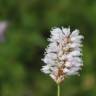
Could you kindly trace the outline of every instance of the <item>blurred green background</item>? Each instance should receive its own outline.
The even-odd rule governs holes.
[[[85,37],[83,50],[83,54],[84,66],[80,77],[76,76],[73,76],[65,79],[64,83],[61,86],[61,96],[96,96],[96,63],[96,10],[96,0],[0,0],[0,20],[6,20],[10,22],[10,24],[7,30],[6,31],[5,38],[5,42],[1,43],[0,44],[0,96],[56,96],[56,93],[57,87],[53,80],[48,76],[39,71],[41,67],[44,63],[41,60],[43,57],[44,50],[47,45],[48,44],[47,39],[50,35],[50,31],[51,27],[59,27],[63,26],[66,27],[70,26],[72,30],[77,29],[79,29],[84,36]]]

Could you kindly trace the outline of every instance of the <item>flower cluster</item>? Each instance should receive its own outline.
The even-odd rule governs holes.
[[[46,74],[49,74],[53,80],[57,83],[61,83],[67,75],[68,76],[73,75],[78,75],[79,73],[80,68],[81,70],[81,66],[83,66],[83,62],[81,57],[82,55],[81,51],[82,52],[81,48],[82,46],[81,42],[82,44],[82,39],[85,38],[81,35],[79,35],[79,30],[77,30],[77,29],[72,32],[70,32],[70,28],[63,28],[62,26],[62,29],[59,28],[55,28],[51,30],[51,36],[48,40],[50,43],[46,49],[45,56],[42,60],[43,60],[45,64],[42,68],[41,71],[42,71]]]

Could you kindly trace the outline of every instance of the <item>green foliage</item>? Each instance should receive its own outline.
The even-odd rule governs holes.
[[[62,96],[95,96],[96,94],[96,75],[95,77],[96,71],[96,63],[95,65],[96,57],[96,0],[0,0],[0,20],[5,20],[9,21],[9,26],[7,30],[6,31],[5,38],[6,38],[5,42],[1,43],[0,44],[0,96],[52,96],[56,96],[56,92],[57,88],[54,82],[47,76],[40,72],[40,69],[43,63],[41,59],[43,56],[44,50],[47,44],[48,43],[46,39],[49,37],[50,32],[49,32],[51,27],[55,27],[55,26],[59,27],[62,26],[66,27],[70,26],[72,30],[76,29],[76,28],[80,30],[83,35],[85,36],[84,45],[83,55],[84,62],[84,66],[80,77],[76,77],[66,78],[64,82],[61,86],[62,94]]]

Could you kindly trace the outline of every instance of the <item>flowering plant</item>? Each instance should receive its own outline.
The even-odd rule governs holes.
[[[77,29],[72,32],[70,32],[70,28],[63,28],[62,26],[62,29],[58,28],[55,28],[51,30],[51,35],[49,39],[47,40],[50,42],[47,48],[46,47],[45,57],[42,59],[43,61],[46,65],[43,66],[41,70],[43,72],[46,74],[50,74],[48,75],[57,83],[58,87],[58,96],[60,96],[60,86],[59,86],[62,81],[67,77],[65,76],[75,75],[79,75],[79,70],[81,70],[81,66],[83,66],[82,55],[82,49],[81,51],[82,43],[82,39],[85,38],[81,35],[79,35],[79,30],[77,30]]]

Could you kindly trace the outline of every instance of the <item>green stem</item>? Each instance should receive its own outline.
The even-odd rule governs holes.
[[[57,84],[57,96],[60,96],[60,84]]]

